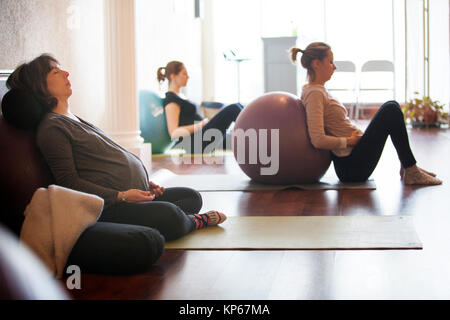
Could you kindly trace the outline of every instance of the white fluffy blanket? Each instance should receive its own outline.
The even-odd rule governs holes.
[[[25,211],[25,219],[21,231],[20,237],[21,241],[31,248],[57,278],[62,278],[67,260],[74,245],[83,231],[89,226],[96,222],[103,209],[103,199],[97,196],[80,192],[54,185],[50,185],[48,189],[44,188],[39,188],[34,194]]]

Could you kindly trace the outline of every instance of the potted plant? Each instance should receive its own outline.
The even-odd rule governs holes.
[[[420,99],[418,97],[411,100],[405,104],[402,108],[406,122],[411,124],[413,128],[422,127],[439,127],[443,124],[448,123],[448,112],[444,112],[444,104],[442,104],[438,101],[433,101],[429,96],[425,96]],[[418,96],[418,91],[414,93]]]

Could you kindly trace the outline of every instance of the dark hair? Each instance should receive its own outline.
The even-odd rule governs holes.
[[[290,49],[291,60],[295,64],[297,61],[297,56],[300,51],[302,54],[301,60],[301,65],[307,70],[309,79],[314,80],[315,76],[314,68],[313,70],[312,65],[313,60],[322,60],[328,55],[328,51],[332,48],[327,44],[323,42],[315,42],[310,44],[309,44],[305,50],[300,49],[295,47]]]
[[[35,99],[37,100],[38,104],[42,109],[42,114],[52,111],[57,104],[57,99],[50,94],[47,87],[47,80],[46,82],[47,75],[52,69],[52,62],[59,64],[59,63],[54,57],[49,54],[44,54],[27,63],[24,63],[17,67],[7,80],[6,85],[8,89],[16,89],[30,92]]]
[[[157,79],[159,83],[163,82],[166,79],[171,80],[170,76],[173,74],[177,75],[178,74],[179,74],[184,67],[183,63],[179,61],[171,61],[165,66],[167,67],[162,67],[158,68],[157,73]]]

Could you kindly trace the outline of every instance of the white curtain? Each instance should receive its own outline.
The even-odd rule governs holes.
[[[159,86],[156,77],[157,68],[164,66],[173,59],[184,63],[190,76],[189,83],[184,93],[193,101],[199,103],[202,99],[202,67],[201,44],[201,20],[195,18],[194,1],[178,0],[135,0],[136,19],[137,84],[139,89],[147,89],[158,92]],[[167,85],[161,87],[160,93],[164,94],[167,89]]]

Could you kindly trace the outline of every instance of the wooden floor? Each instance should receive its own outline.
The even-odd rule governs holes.
[[[167,251],[153,267],[145,273],[126,277],[82,274],[82,289],[68,291],[76,299],[226,299],[247,299],[251,300],[280,299],[450,299],[450,131],[446,129],[410,129],[411,146],[421,167],[436,172],[444,182],[443,186],[423,187],[404,186],[399,179],[399,163],[390,139],[373,177],[377,185],[377,190],[306,191],[292,190],[269,192],[230,192],[202,193],[204,201],[203,211],[218,209],[230,216],[282,216],[359,215],[408,215],[413,217],[417,232],[424,246],[423,250],[403,251],[399,250],[389,251]],[[167,168],[177,173],[192,174],[232,173],[240,170],[233,157],[228,155],[215,159],[223,164],[205,165],[176,165],[170,157],[153,157],[152,171]]]

